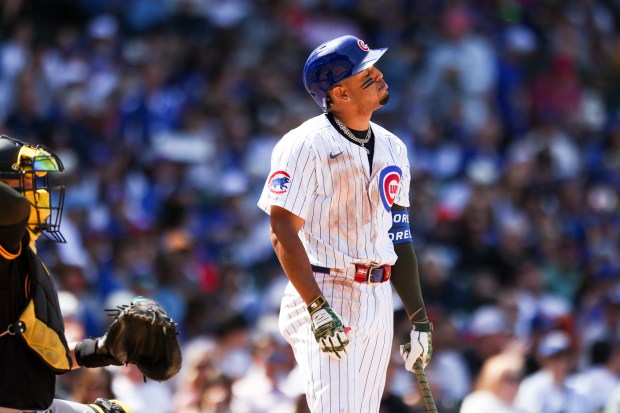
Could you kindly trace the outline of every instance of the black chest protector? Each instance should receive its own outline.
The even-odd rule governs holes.
[[[18,320],[13,325],[13,330],[20,335],[27,345],[33,351],[56,373],[63,373],[71,370],[72,363],[67,342],[64,333],[64,324],[54,282],[40,257],[24,242],[22,246],[23,258],[27,259],[27,264],[29,271],[25,281],[25,286],[27,298],[25,307],[21,312]]]

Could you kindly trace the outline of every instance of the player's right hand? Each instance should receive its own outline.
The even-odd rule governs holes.
[[[341,360],[346,354],[346,348],[349,342],[345,332],[345,328],[341,317],[332,309],[323,296],[318,296],[308,307],[312,322],[311,327],[313,333],[322,351],[335,360]]]

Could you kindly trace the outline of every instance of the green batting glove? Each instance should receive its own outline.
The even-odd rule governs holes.
[[[338,360],[342,359],[346,354],[346,348],[349,342],[345,332],[345,328],[341,317],[332,309],[323,296],[319,296],[307,307],[310,314],[312,323],[311,328],[317,342],[323,352],[333,359]]]

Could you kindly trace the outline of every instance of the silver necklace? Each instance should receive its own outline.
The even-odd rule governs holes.
[[[349,138],[360,145],[369,155],[370,150],[364,146],[367,142],[368,143],[371,137],[371,130],[370,125],[365,138],[361,139],[355,136],[346,125],[339,120],[338,117],[334,116],[334,120],[339,127],[342,132]]]

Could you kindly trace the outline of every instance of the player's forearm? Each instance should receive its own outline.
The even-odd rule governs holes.
[[[296,231],[290,228],[278,227],[274,228],[272,225],[271,238],[273,247],[285,273],[304,301],[308,305],[322,293],[313,275],[310,262],[303,246]]]
[[[76,360],[75,349],[75,348],[78,343],[76,342],[70,342],[68,343],[69,347],[69,353],[71,358],[72,364],[72,370],[76,369],[81,367]]]
[[[420,282],[417,259],[412,243],[408,242],[400,244],[394,246],[398,258],[392,269],[392,274],[391,276],[392,284],[397,292],[410,319],[413,323],[420,322],[426,322],[428,319],[423,300]]]

